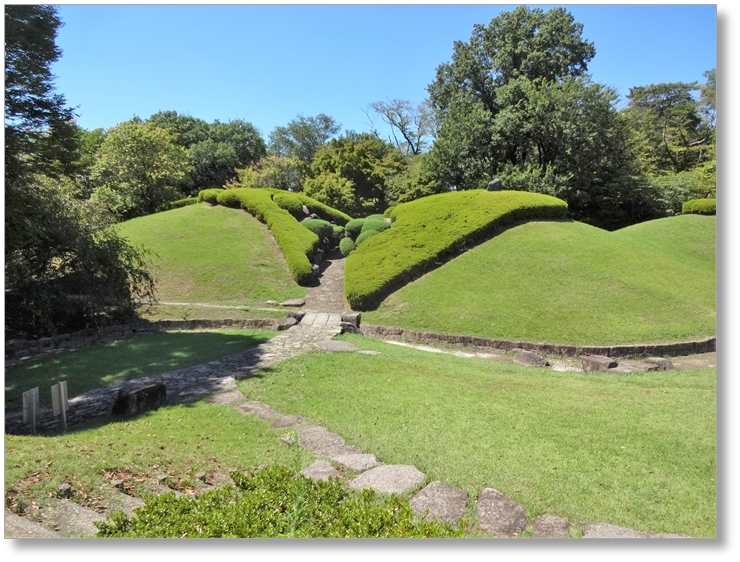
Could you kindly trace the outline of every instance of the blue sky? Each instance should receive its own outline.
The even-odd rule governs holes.
[[[439,64],[450,61],[454,40],[468,41],[475,22],[486,24],[500,12],[512,10],[515,5],[61,5],[59,11],[64,24],[56,41],[64,53],[53,69],[58,90],[79,113],[78,124],[88,129],[110,127],[135,115],[145,119],[159,110],[173,110],[209,121],[241,118],[254,124],[266,139],[275,126],[283,126],[298,115],[329,114],[346,129],[370,130],[364,110],[370,102],[395,98],[421,102]],[[630,87],[660,82],[703,81],[702,73],[716,66],[716,6],[710,5],[564,5],[584,27],[582,36],[596,45],[596,56],[588,66],[594,80],[615,88],[626,97]],[[555,5],[537,5],[545,10]]]

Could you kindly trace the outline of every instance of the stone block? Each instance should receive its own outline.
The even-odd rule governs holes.
[[[120,389],[117,397],[113,405],[112,412],[113,415],[133,415],[158,408],[166,403],[166,385],[162,382],[151,382],[135,386],[125,385]]]
[[[477,501],[477,505],[480,527],[485,530],[494,532],[497,537],[508,537],[517,536],[525,530],[528,524],[526,513],[522,505],[510,499],[494,489],[486,488],[481,493]]]
[[[618,367],[618,363],[609,357],[600,355],[580,355],[579,358],[581,359],[582,367],[585,372],[605,372],[609,369]]]
[[[669,370],[671,371],[676,369],[670,359],[657,357],[650,357],[642,360],[645,363],[653,364],[658,366],[660,370]]]
[[[361,313],[353,312],[346,312],[341,314],[341,323],[348,323],[356,327],[359,327],[361,322]]]
[[[549,366],[549,361],[543,357],[535,353],[524,350],[518,350],[513,358],[513,362],[520,365],[532,367],[545,367]]]
[[[554,514],[544,514],[536,517],[533,526],[533,538],[568,538],[570,533],[571,524],[566,519]]]

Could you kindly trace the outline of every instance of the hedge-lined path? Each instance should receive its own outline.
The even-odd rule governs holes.
[[[328,253],[320,265],[319,276],[307,287],[306,302],[304,309],[308,312],[329,313],[339,314],[349,310],[344,297],[344,273],[345,259],[337,249]]]

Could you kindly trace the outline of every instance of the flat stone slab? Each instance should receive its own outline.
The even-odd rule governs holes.
[[[429,521],[436,520],[456,526],[460,518],[466,515],[469,498],[468,494],[463,490],[449,485],[440,481],[436,481],[431,483],[412,497],[409,501],[412,510],[416,515],[423,516]]]
[[[533,538],[569,538],[571,526],[567,519],[554,514],[544,514],[536,517],[533,526]]]
[[[548,360],[536,353],[525,350],[518,350],[513,358],[513,362],[520,365],[532,367],[545,367],[549,366]]]
[[[23,518],[5,508],[4,515],[4,539],[28,539],[51,538],[62,538],[58,534],[30,520]]]
[[[524,509],[522,505],[510,499],[493,488],[485,488],[478,497],[477,505],[480,528],[491,532],[500,537],[510,537],[519,535],[525,530],[529,523]]]
[[[634,539],[638,538],[643,539],[660,538],[692,538],[688,536],[677,534],[654,534],[643,532],[606,523],[597,523],[581,522],[580,524],[584,532],[583,538],[610,539]]]
[[[637,372],[644,372],[661,370],[660,365],[644,362],[635,361],[625,362],[627,361],[620,363],[616,368],[609,368],[606,372],[617,374],[627,374]]]
[[[296,425],[309,421],[309,419],[301,416],[293,415],[287,415],[277,419],[271,423],[271,427],[280,428],[290,427]]]
[[[580,355],[583,371],[588,372],[605,372],[609,369],[617,367],[618,363],[612,359],[606,356],[596,355]]]
[[[356,489],[362,489],[371,488],[381,493],[402,494],[413,489],[424,481],[425,475],[413,466],[409,465],[382,465],[365,472],[350,482],[349,487]]]
[[[359,351],[355,345],[348,342],[331,340],[327,341],[320,341],[315,344],[316,348],[322,351],[334,352]]]
[[[327,481],[332,477],[342,478],[342,474],[331,465],[328,461],[323,460],[319,460],[310,465],[299,473],[313,480]]]
[[[305,426],[297,429],[299,444],[302,449],[312,451],[329,447],[343,445],[345,444],[344,439],[338,434],[329,432],[323,426]]]
[[[366,355],[376,356],[381,355],[381,352],[373,350],[359,350],[358,353]]]
[[[372,454],[352,454],[348,455],[339,455],[332,458],[335,462],[356,472],[360,472],[382,465],[382,461],[376,456]]]
[[[237,390],[232,390],[234,391],[225,392],[217,394],[213,396],[208,401],[213,404],[226,405],[233,405],[240,404],[247,401],[247,399],[241,392]]]
[[[327,457],[333,460],[338,457],[348,455],[362,454],[364,452],[359,447],[352,445],[337,445],[314,451],[314,455]]]
[[[144,506],[145,502],[139,498],[134,497],[123,493],[117,493],[110,499],[107,511],[108,514],[121,510],[125,512],[129,517],[133,517],[136,509]]]
[[[654,364],[658,366],[662,370],[671,370],[669,371],[675,370],[675,367],[670,359],[657,357],[644,358],[643,361],[645,363]]]
[[[305,305],[305,300],[303,299],[298,298],[294,299],[289,299],[285,300],[280,303],[280,306],[287,307],[301,307]]]
[[[53,506],[44,510],[44,518],[48,524],[58,528],[57,533],[62,536],[67,538],[78,537],[89,537],[97,534],[98,530],[93,523],[97,521],[103,521],[107,518],[103,515],[83,507],[71,501],[62,499],[54,502]]]

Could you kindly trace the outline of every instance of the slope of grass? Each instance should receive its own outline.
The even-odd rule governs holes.
[[[340,338],[382,353],[378,357],[351,353],[311,354],[279,363],[262,376],[239,382],[239,387],[250,399],[264,401],[283,412],[307,416],[366,451],[376,454],[387,464],[414,464],[430,481],[440,480],[462,488],[474,499],[485,487],[492,487],[524,505],[531,522],[538,514],[555,513],[572,521],[606,522],[649,532],[681,533],[696,537],[715,536],[715,423],[715,369],[615,376],[610,374],[558,372],[429,353],[390,345],[368,338],[346,335]]]
[[[51,402],[50,386],[66,379],[70,398],[92,388],[199,364],[258,345],[274,336],[276,332],[260,331],[233,332],[161,333],[137,336],[67,352],[8,368],[5,374],[5,407],[21,407],[21,393],[39,386],[41,403],[48,406]]]
[[[531,222],[511,229],[458,257],[393,294],[377,310],[363,314],[363,322],[427,331],[504,339],[565,344],[601,345],[678,341],[715,335],[716,296],[713,219],[706,217],[676,217],[612,233],[580,223],[554,222]]]
[[[201,203],[134,219],[120,225],[120,232],[132,242],[142,245],[153,253],[152,260],[156,277],[158,299],[165,302],[200,302],[242,305],[253,305],[269,299],[280,300],[305,296],[305,288],[298,286],[290,276],[284,259],[268,229],[247,213],[223,207]]]

